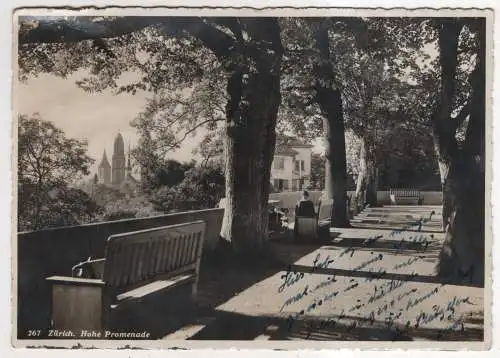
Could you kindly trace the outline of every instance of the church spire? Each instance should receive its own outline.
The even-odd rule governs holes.
[[[99,168],[104,167],[111,167],[109,162],[107,158],[106,151],[107,150],[104,150],[103,155],[101,162],[99,166]]]
[[[104,150],[102,159],[100,164],[98,168],[98,177],[100,182],[104,184],[109,184],[111,180],[111,171],[112,169],[110,164],[107,158],[106,151]]]

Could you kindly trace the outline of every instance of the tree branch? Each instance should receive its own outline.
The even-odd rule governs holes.
[[[316,89],[316,86],[310,85],[312,86],[288,86],[282,89],[285,91],[299,90],[302,91],[308,91]]]
[[[179,37],[183,31],[198,39],[218,57],[228,57],[233,50],[235,43],[230,36],[210,25],[203,18],[187,17],[145,17],[141,16],[119,17],[108,17],[98,21],[93,17],[86,17],[82,16],[69,18],[63,17],[20,17],[19,44],[42,43],[66,43],[105,38],[113,38],[138,31],[157,24],[166,35]]]
[[[217,17],[217,18],[210,19],[215,23],[219,25],[227,28],[232,32],[239,43],[243,44],[244,40],[242,34],[242,27],[240,23],[237,18],[222,17],[224,18]]]
[[[209,119],[201,122],[196,125],[185,132],[182,138],[172,144],[166,145],[167,146],[163,146],[156,148],[158,149],[166,147],[168,148],[167,150],[176,148],[179,145],[186,139],[188,135],[192,133],[199,128],[206,124],[213,122],[218,122],[226,120],[224,119],[226,118],[221,118],[219,119]]]
[[[203,18],[177,18],[166,18],[167,22],[163,17],[164,25],[163,23],[164,28],[167,32],[171,29],[181,29],[198,39],[219,58],[227,58],[235,49],[236,42],[228,35],[212,26]]]
[[[304,103],[304,107],[307,107],[313,104],[318,102],[318,94],[316,93],[315,95],[306,102]]]
[[[99,38],[112,38],[138,31],[158,23],[165,19],[161,17],[121,17],[117,18],[113,17],[98,21],[93,21],[94,18],[85,16],[68,18],[64,17],[42,17],[20,17],[19,44],[40,43],[64,43],[77,42]]]
[[[455,122],[455,128],[457,128],[461,126],[467,117],[470,113],[471,106],[470,101],[468,103],[463,106],[459,114],[455,117],[453,119]]]

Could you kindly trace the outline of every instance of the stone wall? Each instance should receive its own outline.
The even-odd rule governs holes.
[[[442,205],[442,191],[422,191],[420,192],[422,199],[422,205]],[[390,205],[389,191],[377,191],[377,197],[378,203],[382,205]]]
[[[216,247],[222,225],[223,209],[209,209],[205,210],[191,211],[145,218],[121,220],[77,226],[48,229],[18,234],[18,300],[17,304],[18,312],[18,335],[20,339],[25,338],[26,330],[31,329],[47,330],[50,320],[50,289],[45,281],[46,277],[54,275],[70,275],[72,266],[90,257],[97,258],[104,256],[106,239],[111,235],[120,233],[201,220],[205,221],[206,225],[204,253],[209,252]]]
[[[273,193],[269,195],[269,200],[281,200],[281,208],[294,208],[297,203],[300,199],[303,191],[294,191],[296,192],[291,192]],[[320,197],[321,197],[322,191],[308,191],[311,200],[313,201],[314,205],[318,205]]]
[[[295,192],[290,192],[274,193],[270,194],[270,199],[275,200],[281,200],[281,208],[287,208],[290,210],[294,208],[297,202],[301,197],[302,192],[297,191]],[[442,205],[442,191],[421,191],[422,198],[423,200],[422,205]],[[384,205],[390,205],[389,191],[378,191],[377,196],[379,204]],[[320,198],[322,194],[322,191],[309,191],[309,195],[315,206],[317,206]],[[354,199],[355,191],[348,191],[347,195],[353,197]]]

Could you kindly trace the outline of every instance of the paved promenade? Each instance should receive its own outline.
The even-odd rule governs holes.
[[[384,207],[366,210],[353,220],[353,229],[331,229],[331,240],[321,244],[300,245],[285,241],[274,242],[270,246],[273,255],[282,265],[241,269],[202,272],[200,287],[200,306],[195,318],[181,328],[166,335],[164,339],[228,339],[263,340],[275,339],[356,340],[483,340],[483,289],[478,287],[446,285],[435,276],[434,269],[444,237],[440,225],[441,207]]]

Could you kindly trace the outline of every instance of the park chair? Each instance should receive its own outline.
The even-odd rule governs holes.
[[[311,203],[305,202],[300,202],[299,213],[295,218],[294,233],[294,240],[300,242],[307,242],[316,241],[318,237],[318,214],[314,212],[314,207],[312,207]]]
[[[311,242],[316,241],[318,237],[318,222],[317,217],[299,217],[301,216],[295,218],[294,235],[294,240],[300,242],[306,242],[304,241]]]

